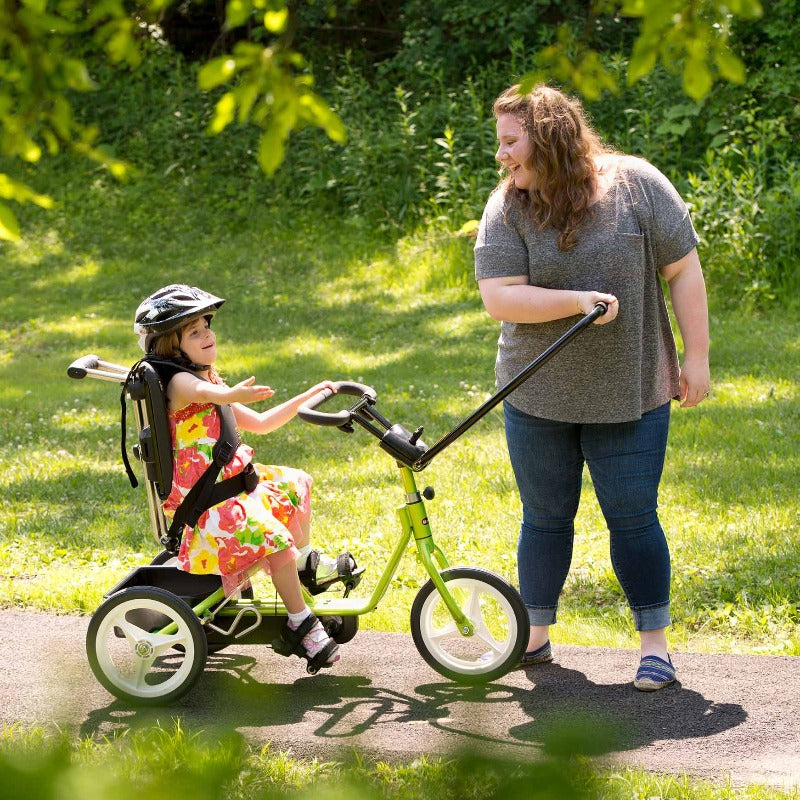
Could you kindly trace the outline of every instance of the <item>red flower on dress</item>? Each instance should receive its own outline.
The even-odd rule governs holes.
[[[267,554],[264,545],[257,547],[244,545],[235,537],[231,536],[220,542],[218,552],[220,574],[233,574],[247,568],[263,558]]]
[[[229,533],[235,533],[244,528],[247,518],[247,513],[243,505],[236,498],[232,498],[222,504],[217,509],[219,516],[219,529],[224,532]]]
[[[191,447],[180,450],[177,455],[175,462],[174,479],[179,485],[185,488],[190,488],[196,483],[205,471],[208,465],[207,459],[195,447]]]
[[[203,419],[203,423],[206,428],[206,437],[218,441],[221,435],[221,423],[220,416],[216,409],[212,406],[211,410]]]

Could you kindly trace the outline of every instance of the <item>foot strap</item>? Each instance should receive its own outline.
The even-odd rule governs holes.
[[[333,662],[328,662],[338,650],[338,645],[331,637],[320,651],[313,656],[310,655],[303,644],[303,640],[312,630],[318,622],[318,618],[312,613],[295,629],[290,628],[287,620],[280,637],[273,640],[272,645],[274,651],[285,656],[296,655],[307,660],[307,672],[314,674],[321,668],[331,666]]]
[[[305,567],[298,572],[301,583],[313,596],[325,591],[332,585],[338,582],[343,582],[348,589],[354,588],[359,582],[364,569],[358,567],[355,560],[350,552],[345,552],[338,555],[336,559],[336,572],[322,579],[318,579],[317,573],[321,560],[320,552],[312,549],[307,558]]]

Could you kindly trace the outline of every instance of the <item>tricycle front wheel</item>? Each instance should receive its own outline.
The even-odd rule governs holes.
[[[529,627],[526,609],[518,592],[500,576],[483,569],[468,567],[457,567],[444,570],[441,575],[454,599],[473,625],[473,635],[463,636],[433,582],[429,580],[418,592],[411,610],[411,631],[415,645],[426,662],[439,673],[460,683],[481,684],[502,677],[520,661],[527,643]]]

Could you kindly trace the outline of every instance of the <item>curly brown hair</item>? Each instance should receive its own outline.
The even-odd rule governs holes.
[[[563,251],[569,250],[577,243],[579,226],[591,213],[590,204],[597,187],[596,157],[613,151],[605,145],[586,119],[580,102],[551,87],[539,85],[527,94],[520,94],[520,85],[515,85],[504,91],[494,102],[493,113],[496,118],[503,114],[510,114],[518,121],[527,135],[531,148],[529,159],[525,166],[535,173],[535,185],[527,190],[516,189],[512,176],[505,176],[498,185],[510,199],[512,207],[516,206],[541,228],[551,225],[558,233],[558,248]]]

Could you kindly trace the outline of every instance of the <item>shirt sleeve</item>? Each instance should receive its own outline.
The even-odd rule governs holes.
[[[646,162],[637,159],[640,186],[646,198],[649,209],[648,221],[650,245],[656,268],[659,269],[680,259],[698,245],[700,239],[695,230],[685,203],[673,185],[658,169]]]
[[[529,275],[529,263],[528,250],[523,238],[513,224],[507,218],[505,197],[502,190],[497,190],[490,196],[483,213],[479,228],[474,252],[476,281],[486,278]]]

